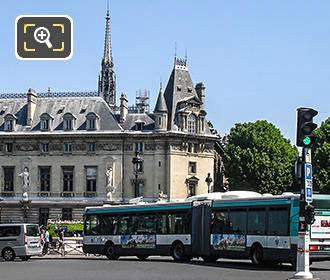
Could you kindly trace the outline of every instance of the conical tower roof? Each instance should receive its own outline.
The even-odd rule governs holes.
[[[164,95],[162,91],[162,87],[160,87],[160,89],[158,97],[154,111],[155,113],[160,112],[166,112],[167,114],[168,110],[165,99]]]

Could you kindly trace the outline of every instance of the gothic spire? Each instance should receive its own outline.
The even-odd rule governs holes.
[[[107,11],[105,19],[106,19],[105,37],[104,46],[104,54],[103,58],[104,62],[112,62],[112,57],[111,42],[110,23],[109,3],[109,1],[108,0],[107,3]]]
[[[111,40],[110,19],[109,4],[109,0],[107,2],[107,10],[105,19],[106,21],[105,31],[104,52],[101,65],[101,72],[99,78],[99,82],[98,89],[99,95],[103,97],[108,104],[112,108],[116,106],[116,77],[114,71],[114,66],[112,54]]]

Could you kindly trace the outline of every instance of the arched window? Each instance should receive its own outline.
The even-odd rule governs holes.
[[[196,120],[196,116],[194,114],[190,114],[188,117],[188,133],[196,133],[196,125],[197,121]]]
[[[71,113],[65,113],[63,117],[63,129],[66,130],[73,130],[74,126],[74,122],[75,118]]]
[[[98,115],[93,112],[89,112],[86,116],[86,129],[89,130],[96,130],[97,128],[97,120],[99,119]]]
[[[7,114],[4,118],[5,122],[4,129],[6,131],[14,131],[15,126],[16,122],[16,118],[17,119],[14,115],[10,114]]]
[[[41,130],[45,131],[50,130],[51,125],[51,121],[54,119],[51,115],[47,113],[43,113],[40,117],[40,126]]]

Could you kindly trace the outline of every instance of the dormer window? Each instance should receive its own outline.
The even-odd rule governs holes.
[[[74,122],[75,118],[71,113],[65,113],[63,117],[63,129],[66,130],[73,130],[74,126]]]
[[[92,112],[91,112],[86,115],[86,129],[89,130],[96,130],[97,128],[97,122],[99,118],[98,115]]]
[[[190,114],[188,117],[188,133],[196,133],[196,116],[194,114]]]
[[[13,131],[16,123],[16,119],[17,119],[14,115],[10,114],[7,114],[4,118],[5,121],[4,126],[4,130],[7,131]]]
[[[40,128],[42,131],[46,131],[50,130],[51,120],[52,122],[53,118],[50,114],[46,113],[45,113],[40,116]]]
[[[143,131],[145,123],[144,121],[138,119],[138,120],[135,121],[135,126],[137,131]]]

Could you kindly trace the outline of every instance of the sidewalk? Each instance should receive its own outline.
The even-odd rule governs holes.
[[[64,256],[62,256],[59,254],[48,254],[44,256],[33,256],[32,259],[43,259],[47,260],[52,259],[108,259],[104,256],[86,255],[80,254],[82,255],[78,255],[68,254]]]

